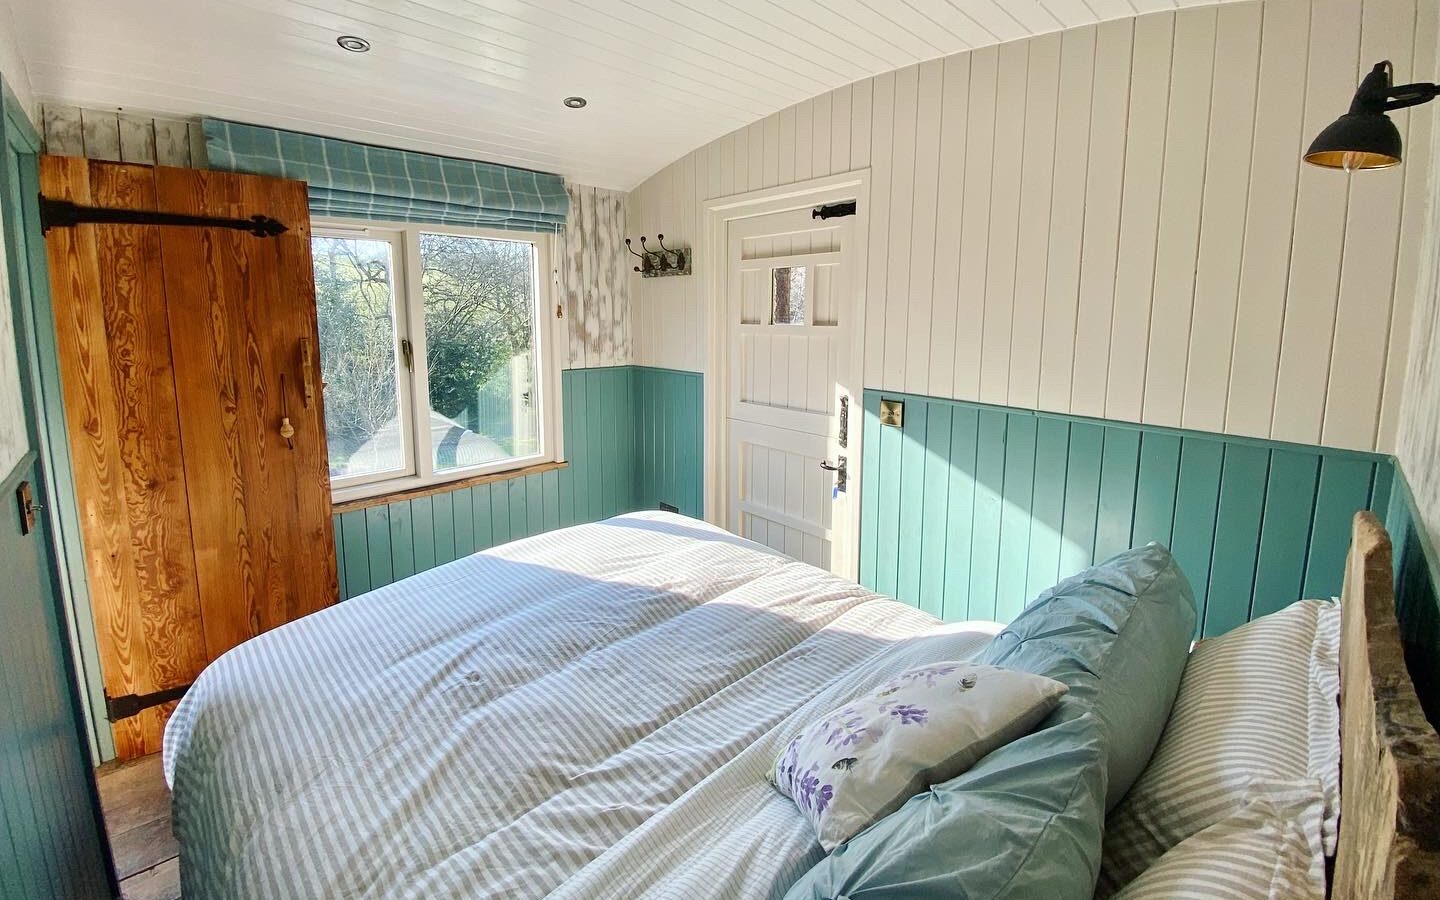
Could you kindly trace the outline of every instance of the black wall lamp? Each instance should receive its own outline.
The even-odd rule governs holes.
[[[1386,168],[1401,162],[1402,142],[1398,129],[1385,113],[1424,103],[1440,95],[1440,84],[1420,83],[1392,86],[1393,68],[1389,60],[1376,64],[1360,83],[1348,112],[1322,131],[1312,143],[1304,157],[1307,162],[1320,166],[1347,170]]]

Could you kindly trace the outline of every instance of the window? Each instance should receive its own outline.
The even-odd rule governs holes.
[[[360,226],[316,222],[312,238],[330,474],[337,499],[348,499],[524,466],[555,458],[557,449],[548,401],[548,318],[542,318],[546,237],[427,226]]]

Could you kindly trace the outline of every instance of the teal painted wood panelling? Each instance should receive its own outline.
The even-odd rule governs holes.
[[[1385,523],[1392,539],[1396,584],[1396,607],[1409,670],[1430,723],[1440,729],[1440,555],[1427,539],[1416,508],[1414,498],[1402,471],[1397,468],[1390,484],[1390,501]]]
[[[71,642],[65,615],[65,592],[76,587],[67,577],[66,518],[57,517],[50,478],[59,466],[58,490],[65,491],[68,456],[58,460],[49,452],[52,436],[45,413],[60,411],[47,390],[44,363],[46,346],[53,347],[53,332],[48,331],[49,299],[43,262],[44,246],[38,225],[36,162],[39,140],[7,83],[0,84],[0,146],[5,150],[0,172],[0,201],[7,291],[0,292],[0,316],[14,328],[0,328],[0,366],[14,360],[19,376],[18,395],[8,398],[20,404],[23,423],[19,460],[9,453],[0,474],[0,555],[4,573],[0,588],[0,900],[88,900],[114,896],[116,888],[105,842],[89,752],[85,711],[75,682],[80,641]],[[21,482],[29,482],[35,504],[44,508],[30,534],[23,534],[16,492]]]
[[[562,373],[563,423],[568,465],[564,468],[351,511],[335,516],[336,549],[342,596],[346,599],[474,552],[548,530],[669,503],[688,515],[701,516],[703,485],[702,378],[698,373],[627,366],[568,370]]]
[[[703,379],[701,373],[635,366],[634,404],[635,426],[635,503],[640,508],[659,508],[661,503],[670,504],[691,517],[703,518]]]
[[[860,571],[862,584],[952,620],[975,618],[1009,620],[1042,590],[1058,580],[1134,545],[1154,540],[1169,544],[1195,590],[1198,608],[1197,634],[1215,635],[1302,597],[1328,597],[1339,593],[1352,512],[1369,507],[1383,514],[1391,505],[1393,462],[1384,456],[1072,417],[889,392],[882,396],[906,401],[902,429],[878,424],[879,391],[865,392],[865,432]]]
[[[22,536],[18,505],[12,501],[17,484],[24,480],[41,490],[33,452],[0,481],[0,493],[8,499],[0,516],[0,557],[6,561],[5,588],[0,595],[0,725],[0,822],[5,828],[0,844],[0,897],[4,900],[40,900],[44,898],[102,898],[110,891],[89,761],[85,755],[78,702],[69,683],[70,664],[57,612],[59,608],[43,529]]]

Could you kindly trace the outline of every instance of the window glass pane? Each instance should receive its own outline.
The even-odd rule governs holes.
[[[537,350],[534,331],[536,296],[534,246],[528,242],[428,233],[422,233],[420,243],[430,405],[430,428],[434,467],[439,472],[540,453],[539,422],[537,416]]]
[[[331,477],[339,478],[405,470],[404,433],[400,419],[393,260],[389,241],[316,236],[312,239],[323,378],[325,383],[324,406]]]
[[[806,316],[806,270],[804,266],[772,268],[772,324],[783,325],[804,325]]]

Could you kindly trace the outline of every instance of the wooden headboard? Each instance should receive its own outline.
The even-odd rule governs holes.
[[[1373,514],[1362,511],[1355,516],[1342,596],[1341,679],[1341,730],[1342,760],[1339,840],[1330,896],[1336,900],[1382,900],[1440,897],[1440,737],[1426,719],[1407,671],[1395,609],[1391,544],[1387,533]]]

